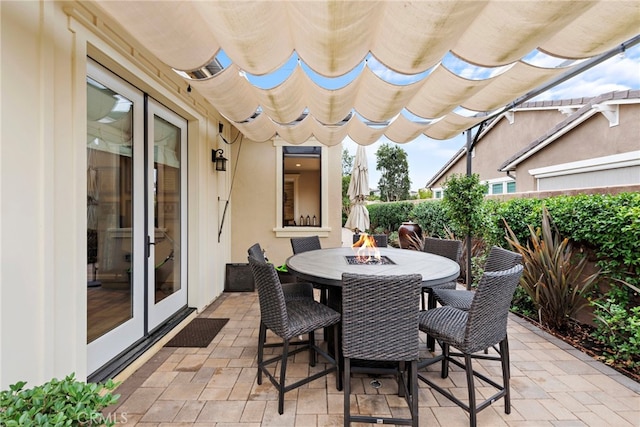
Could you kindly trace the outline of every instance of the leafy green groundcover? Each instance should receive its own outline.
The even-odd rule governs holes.
[[[29,389],[25,389],[26,382],[21,381],[0,392],[0,426],[76,426],[81,425],[86,426],[99,425],[114,426],[119,420],[111,416],[102,414],[101,410],[108,406],[116,403],[120,396],[111,394],[118,384],[110,380],[103,384],[87,383],[77,381],[74,374],[70,374],[62,380],[54,379],[42,385]]]

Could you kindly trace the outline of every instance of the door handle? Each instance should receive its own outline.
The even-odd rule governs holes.
[[[155,245],[155,242],[151,242],[151,239],[149,235],[147,236],[146,237],[146,246],[145,244],[146,257],[148,258],[151,256],[150,251],[150,249],[151,245]]]

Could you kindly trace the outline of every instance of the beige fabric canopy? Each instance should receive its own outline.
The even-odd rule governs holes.
[[[205,96],[217,110],[250,139],[263,142],[277,134],[290,143],[301,143],[312,135],[327,145],[338,144],[347,136],[362,145],[371,144],[383,135],[396,142],[409,142],[421,134],[437,139],[448,139],[480,122],[490,113],[568,70],[575,63],[562,67],[544,68],[534,65],[535,53],[573,60],[589,58],[607,51],[636,35],[640,26],[640,2],[636,1],[348,1],[182,1],[178,2],[97,0],[99,6],[160,60],[182,73],[193,88]],[[256,87],[246,75],[266,76],[272,73],[285,73],[288,77],[273,87]],[[232,62],[221,71],[205,78],[198,78],[221,66],[215,59],[221,49]],[[338,87],[328,88],[306,72],[305,68],[334,81]],[[447,58],[456,58],[463,66],[447,65]],[[293,56],[298,59],[292,69],[284,69]],[[468,72],[483,74],[481,78],[472,78]]]

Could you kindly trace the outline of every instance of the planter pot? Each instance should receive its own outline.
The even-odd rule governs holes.
[[[226,264],[226,274],[224,292],[253,292],[255,289],[254,279],[248,263],[232,263],[230,264]]]
[[[417,239],[422,239],[422,231],[420,226],[416,223],[410,221],[408,222],[403,222],[398,231],[398,237],[400,248],[405,249],[416,249],[414,244],[412,243],[412,239],[419,238]]]

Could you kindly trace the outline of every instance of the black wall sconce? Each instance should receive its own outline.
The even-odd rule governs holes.
[[[216,171],[226,171],[226,163],[228,159],[226,159],[223,155],[223,151],[222,149],[218,149],[216,150],[212,150],[212,162],[214,162]]]

